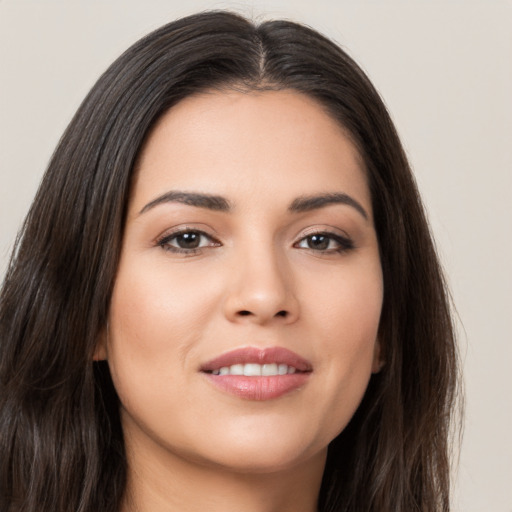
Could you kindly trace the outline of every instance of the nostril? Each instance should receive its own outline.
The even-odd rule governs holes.
[[[277,317],[287,317],[288,313],[286,310],[281,310],[274,315]],[[238,315],[243,316],[249,316],[253,314],[251,311],[246,310],[242,310],[238,312]]]

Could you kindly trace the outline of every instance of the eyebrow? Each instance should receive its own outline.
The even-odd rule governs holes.
[[[289,207],[289,211],[297,213],[305,212],[321,208],[333,204],[341,204],[350,206],[357,210],[367,221],[369,219],[369,215],[360,203],[350,196],[344,193],[327,193],[318,195],[304,196],[299,197],[294,200]]]
[[[176,191],[169,191],[156,198],[145,205],[139,213],[139,215],[144,213],[161,204],[172,202],[176,202],[196,207],[203,208],[215,211],[228,212],[232,210],[231,203],[225,198],[221,196],[199,193]],[[368,221],[369,215],[360,203],[350,196],[344,193],[326,193],[317,195],[303,196],[299,197],[293,200],[288,209],[291,213],[300,213],[322,208],[334,204],[341,204],[351,206],[357,211]]]
[[[206,209],[225,212],[231,210],[231,206],[228,200],[220,196],[199,193],[195,193],[176,191],[170,191],[158,197],[145,205],[139,213],[142,214],[162,203],[175,202]]]

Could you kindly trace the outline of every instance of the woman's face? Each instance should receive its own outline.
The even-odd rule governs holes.
[[[383,292],[381,268],[368,186],[358,152],[337,123],[313,100],[296,92],[278,91],[257,93],[213,92],[190,97],[171,109],[157,124],[141,153],[128,211],[121,258],[112,299],[108,337],[98,348],[96,358],[106,357],[120,398],[122,423],[128,448],[170,461],[176,459],[244,471],[262,472],[291,467],[305,461],[323,460],[328,443],[344,428],[360,403],[372,371],[379,371],[379,346],[377,335]]]

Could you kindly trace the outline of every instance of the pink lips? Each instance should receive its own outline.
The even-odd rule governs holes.
[[[200,370],[208,379],[214,385],[223,391],[244,399],[260,401],[274,399],[286,394],[303,386],[309,378],[312,371],[312,365],[306,360],[288,349],[277,347],[262,349],[248,347],[228,352],[202,365]],[[295,368],[294,373],[288,373],[283,375],[259,376],[233,375],[218,375],[220,368],[236,365],[243,365],[252,363],[263,365],[286,365],[290,368]]]

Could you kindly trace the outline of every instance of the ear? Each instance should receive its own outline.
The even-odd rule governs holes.
[[[98,339],[93,355],[93,361],[101,361],[107,359],[107,350],[108,328],[108,324],[101,332]]]
[[[375,343],[373,359],[372,366],[372,373],[375,374],[380,372],[381,370],[385,365],[385,361],[383,360],[381,352],[382,352],[381,348],[381,344],[379,339],[377,339]]]

